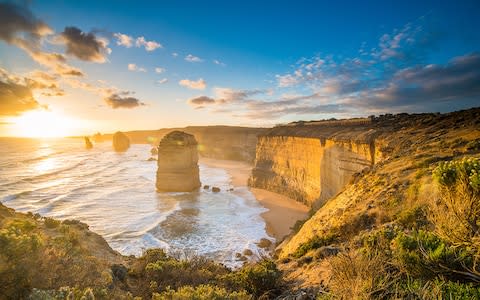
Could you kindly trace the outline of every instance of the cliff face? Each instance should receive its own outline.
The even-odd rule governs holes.
[[[255,165],[249,180],[251,186],[265,189],[283,194],[311,206],[317,206],[338,193],[350,180],[352,175],[373,165],[375,161],[381,159],[381,153],[376,149],[372,134],[367,128],[362,132],[365,136],[349,135],[339,132],[345,129],[341,126],[336,128],[309,127],[305,132],[313,135],[302,134],[304,128],[274,128],[265,135],[258,138]]]
[[[178,131],[173,131],[164,137],[160,143],[158,149],[158,165],[156,186],[158,191],[188,192],[200,187],[197,146],[197,142],[192,135]]]

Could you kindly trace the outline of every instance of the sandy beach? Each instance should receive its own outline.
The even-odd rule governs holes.
[[[289,198],[279,194],[264,190],[255,188],[249,188],[255,197],[268,211],[261,214],[266,223],[266,231],[279,242],[290,233],[292,226],[299,220],[305,219],[308,215],[309,207]],[[227,171],[232,178],[232,185],[235,187],[246,186],[253,165],[244,162],[227,160],[221,160],[206,158],[200,158],[200,163],[213,167],[221,168]]]

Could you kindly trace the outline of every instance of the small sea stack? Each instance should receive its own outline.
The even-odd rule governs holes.
[[[197,142],[194,136],[180,131],[173,131],[165,136],[159,143],[158,152],[158,165],[156,186],[158,191],[169,192],[189,192],[199,188],[201,185],[199,178],[199,170],[198,161]]]
[[[119,152],[123,152],[127,150],[130,146],[130,141],[128,137],[123,133],[119,131],[113,135],[113,147],[115,151]]]
[[[87,149],[91,149],[93,148],[93,144],[92,143],[88,137],[84,137],[85,143],[85,148]]]

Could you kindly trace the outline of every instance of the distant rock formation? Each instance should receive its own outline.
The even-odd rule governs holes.
[[[113,147],[115,151],[119,152],[123,152],[127,150],[130,146],[130,141],[129,139],[124,133],[120,132],[116,132],[113,136]]]
[[[158,191],[185,192],[193,191],[201,186],[199,178],[198,156],[197,147],[197,142],[194,136],[180,131],[173,131],[165,136],[160,142],[158,149],[158,165],[156,186]]]
[[[84,138],[85,142],[85,145],[86,149],[90,149],[93,148],[93,145],[88,137],[85,136]]]
[[[104,137],[103,136],[100,132],[97,132],[97,133],[93,135],[93,140],[97,143],[102,142],[104,141]]]

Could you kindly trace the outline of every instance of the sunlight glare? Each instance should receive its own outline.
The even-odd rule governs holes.
[[[32,137],[36,138],[45,137],[64,137],[73,134],[76,124],[75,120],[51,111],[32,111],[15,118],[11,121],[14,125],[13,131],[16,137]]]

